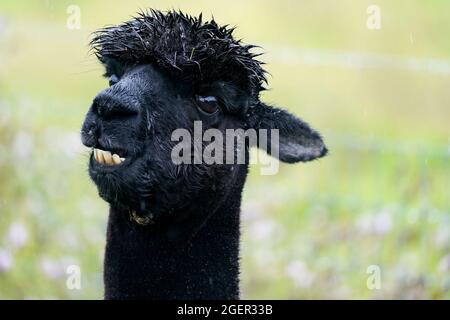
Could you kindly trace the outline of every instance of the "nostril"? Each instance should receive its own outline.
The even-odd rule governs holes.
[[[84,145],[89,147],[93,147],[97,141],[98,129],[96,122],[88,118],[93,117],[88,114],[87,118],[83,124],[81,132],[81,140]]]

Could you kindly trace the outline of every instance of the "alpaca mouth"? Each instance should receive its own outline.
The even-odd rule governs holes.
[[[118,154],[110,151],[106,151],[101,149],[95,148],[93,148],[93,157],[96,162],[103,165],[112,166],[116,166],[120,165],[127,160],[125,157],[122,157]]]

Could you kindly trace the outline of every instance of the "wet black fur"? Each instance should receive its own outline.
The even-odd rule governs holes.
[[[249,90],[252,94],[257,96],[262,87],[262,83],[266,81],[265,72],[261,67],[262,63],[254,58],[260,54],[250,52],[255,46],[242,44],[240,40],[235,40],[232,35],[234,28],[227,26],[218,26],[214,20],[202,22],[202,14],[197,18],[173,11],[165,13],[154,10],[145,13],[141,13],[133,19],[117,26],[108,27],[95,32],[91,45],[100,62],[112,57],[124,63],[151,63],[155,64],[172,76],[200,84],[220,80],[232,83],[242,90]]]
[[[327,151],[319,134],[301,120],[283,110],[265,105],[258,99],[265,79],[261,64],[250,51],[251,47],[233,39],[232,29],[173,11],[165,13],[152,10],[118,26],[107,27],[95,33],[92,43],[94,52],[106,68],[106,76],[114,80],[111,86],[96,96],[86,116],[81,133],[83,144],[114,152],[128,159],[119,168],[102,165],[90,159],[89,174],[97,186],[101,197],[110,203],[110,211],[105,258],[105,299],[151,298],[156,299],[239,299],[239,218],[241,195],[249,164],[232,165],[220,164],[175,165],[171,160],[171,151],[178,141],[171,141],[172,132],[181,127],[192,132],[194,121],[202,120],[203,129],[216,128],[223,132],[229,128],[280,129],[280,160],[287,162],[307,161],[324,156]],[[194,98],[197,95],[217,97],[221,104],[220,112],[208,116],[199,110]],[[245,151],[248,160],[248,150],[251,146],[247,145]]]

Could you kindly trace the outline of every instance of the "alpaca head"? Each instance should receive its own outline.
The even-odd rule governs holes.
[[[91,44],[94,52],[105,67],[110,86],[97,95],[87,113],[81,132],[82,141],[86,146],[94,148],[89,164],[89,174],[98,187],[100,196],[112,204],[129,209],[142,222],[155,221],[159,218],[170,217],[170,213],[181,209],[194,199],[220,193],[221,185],[225,188],[234,178],[232,171],[246,175],[246,163],[236,171],[233,164],[209,163],[181,164],[173,162],[173,149],[179,143],[171,138],[176,129],[194,130],[194,122],[201,121],[203,131],[214,128],[225,134],[226,129],[279,129],[278,157],[285,162],[308,161],[326,155],[326,149],[319,134],[302,121],[285,111],[265,105],[258,98],[266,79],[262,65],[251,51],[252,47],[232,38],[232,28],[218,26],[214,21],[203,22],[201,17],[195,18],[176,12],[161,13],[157,10],[141,14],[129,21],[117,26],[106,27],[95,33]],[[247,143],[244,150],[251,146]]]

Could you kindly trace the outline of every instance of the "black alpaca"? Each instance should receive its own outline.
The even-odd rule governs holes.
[[[327,151],[319,134],[302,121],[285,111],[265,105],[258,98],[266,79],[261,64],[250,51],[254,47],[233,39],[231,28],[218,26],[215,21],[203,22],[201,17],[191,17],[175,11],[164,13],[152,10],[118,26],[107,27],[95,33],[92,42],[93,51],[105,67],[110,86],[96,96],[86,116],[81,135],[83,143],[94,150],[89,163],[89,174],[98,187],[99,195],[110,204],[104,271],[105,299],[239,299],[239,265],[240,211],[241,195],[248,170],[248,150],[252,143],[244,139],[245,164],[202,164],[178,164],[173,161],[172,152],[179,141],[172,141],[172,132],[183,127],[192,133],[195,121],[201,121],[203,131],[214,128],[225,134],[225,129],[279,129],[279,144],[270,144],[264,149],[284,162],[308,161],[324,156]],[[195,150],[189,157],[195,158],[199,151]],[[239,148],[232,148],[236,155]],[[258,140],[255,145],[263,146]]]

